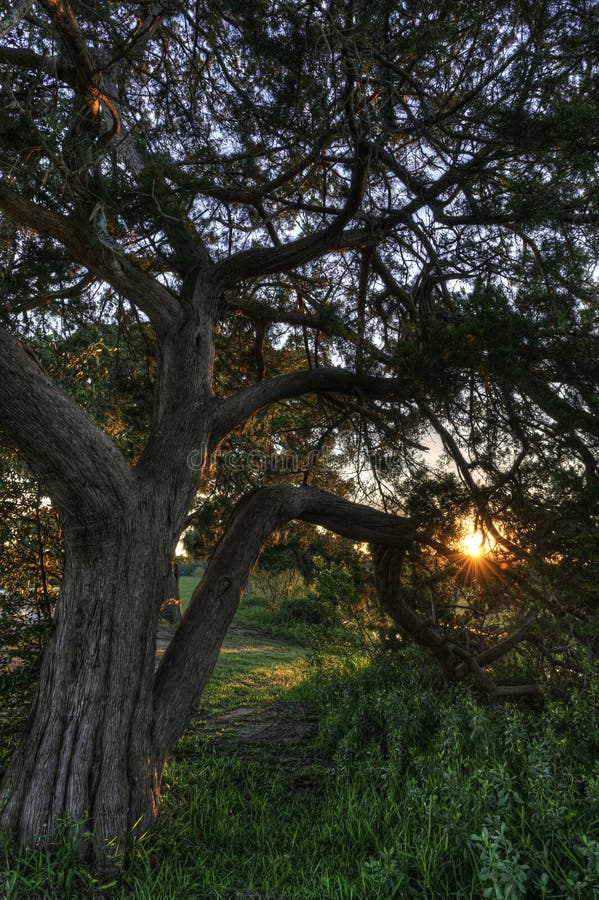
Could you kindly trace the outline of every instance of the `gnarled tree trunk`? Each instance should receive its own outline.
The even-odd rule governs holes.
[[[38,689],[25,736],[3,781],[0,826],[28,846],[45,834],[52,834],[59,820],[66,819],[80,823],[98,838],[98,860],[106,853],[106,842],[113,841],[111,852],[118,852],[127,846],[137,829],[147,828],[157,813],[161,772],[155,762],[152,699],[155,658],[155,641],[158,613],[169,574],[172,548],[159,523],[152,516],[117,518],[82,532],[66,532],[67,563],[53,631],[42,664]]]

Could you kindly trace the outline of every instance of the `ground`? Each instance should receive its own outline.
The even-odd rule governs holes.
[[[234,623],[226,636],[215,672],[192,727],[197,734],[212,738],[288,744],[301,741],[310,736],[313,729],[309,711],[305,706],[284,702],[281,698],[285,691],[299,682],[305,673],[305,649],[285,640],[267,635]],[[173,626],[160,625],[157,642],[157,663],[165,650],[175,630]]]
[[[320,652],[254,627],[265,611],[250,597],[236,617],[199,710],[169,759],[163,781],[163,802],[157,826],[137,843],[134,857],[118,877],[108,882],[93,876],[73,853],[68,833],[54,846],[12,856],[0,840],[0,896],[5,900],[281,900],[433,900],[443,897],[562,900],[584,900],[599,896],[599,680],[565,704],[549,703],[543,713],[517,704],[490,705],[478,702],[471,689],[444,690],[432,660],[416,649],[370,658],[363,652],[344,657],[321,647]],[[158,644],[158,658],[173,634],[161,626]]]

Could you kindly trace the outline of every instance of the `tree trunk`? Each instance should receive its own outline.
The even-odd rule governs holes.
[[[38,689],[24,739],[6,774],[2,787],[0,826],[24,846],[31,846],[41,837],[52,834],[61,819],[81,824],[97,838],[93,854],[102,869],[111,856],[121,854],[138,830],[146,829],[156,816],[159,801],[161,772],[154,761],[152,695],[155,660],[155,642],[158,614],[170,572],[172,541],[152,515],[110,523],[99,529],[64,534],[68,559],[53,632],[43,660]]]

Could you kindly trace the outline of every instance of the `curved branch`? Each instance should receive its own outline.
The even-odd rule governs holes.
[[[574,407],[567,401],[551,390],[549,386],[529,372],[522,370],[514,377],[514,381],[520,391],[527,396],[541,409],[569,432],[579,428],[599,438],[599,421],[596,416],[582,409]]]
[[[529,372],[521,371],[514,379],[514,383],[521,394],[527,397],[540,409],[556,422],[565,433],[568,443],[577,452],[583,463],[588,474],[593,477],[597,475],[599,468],[599,464],[593,453],[580,438],[577,429],[599,438],[599,422],[596,416],[581,409],[574,408],[567,400],[560,397],[545,384]]]
[[[75,89],[80,96],[84,98],[92,119],[96,119],[99,108],[99,103],[103,103],[113,119],[113,126],[100,140],[104,146],[120,131],[121,125],[119,113],[114,103],[102,87],[100,76],[90,51],[85,41],[78,22],[67,0],[38,0],[52,19],[72,62],[75,73]]]
[[[14,224],[40,232],[52,237],[65,246],[77,261],[96,273],[124,296],[139,307],[149,318],[159,334],[166,332],[181,312],[177,300],[163,285],[142,271],[124,254],[110,248],[98,240],[88,223],[81,219],[60,215],[26,199],[8,187],[5,180],[0,182],[0,208]]]
[[[190,605],[157,671],[154,690],[155,738],[159,757],[164,760],[195,709],[216,663],[223,639],[241,600],[247,580],[265,542],[272,532],[294,519],[321,526],[352,540],[374,544],[383,558],[387,547],[397,551],[386,555],[386,559],[401,559],[413,544],[424,544],[452,560],[463,559],[463,555],[430,538],[426,533],[418,531],[412,519],[392,515],[370,507],[342,499],[326,491],[306,486],[298,487],[283,486],[271,488],[260,488],[244,497],[237,506],[209,564],[203,579],[194,592]],[[425,642],[446,666],[447,675],[455,677],[456,665],[444,640],[438,633],[431,639],[431,628],[425,631],[426,623],[410,620],[409,625],[416,627],[421,643]],[[533,596],[537,594],[518,573],[504,573],[500,565],[488,560],[488,572],[500,578],[506,578],[522,586]],[[505,693],[498,686],[494,695]]]
[[[38,473],[61,514],[63,524],[86,525],[103,517],[110,518],[122,508],[133,485],[131,473],[124,460],[106,435],[69,396],[51,381],[15,337],[0,329],[0,424],[8,440],[17,446],[33,470]]]
[[[226,305],[228,310],[241,312],[256,322],[264,323],[269,322],[298,326],[320,330],[325,330],[330,326],[330,322],[322,318],[309,315],[293,309],[289,310],[275,308],[256,302],[236,298],[230,300],[227,296]]]
[[[329,253],[368,247],[377,244],[383,236],[381,232],[368,229],[352,229],[339,231],[329,226],[313,234],[280,246],[260,248],[237,252],[214,266],[213,273],[220,290],[224,291],[235,287],[240,281],[285,271],[295,268]]]
[[[251,385],[239,391],[222,402],[216,418],[215,440],[219,441],[234,428],[241,424],[258,410],[277,401],[314,392],[348,394],[383,399],[405,399],[410,397],[413,384],[407,379],[396,379],[355,374],[342,368],[327,368],[324,367],[281,375],[265,381]]]
[[[165,758],[195,709],[214,668],[222,642],[242,596],[247,580],[265,542],[271,533],[294,518],[320,525],[354,540],[371,541],[404,549],[416,540],[425,540],[417,532],[410,519],[390,515],[363,505],[343,500],[330,493],[309,487],[259,488],[240,501],[196,591],[184,618],[162,660],[156,676],[154,695],[156,747],[160,758]]]
[[[504,656],[528,637],[528,628],[537,613],[532,612],[525,618],[523,626],[511,636],[479,654],[475,655],[451,640],[431,622],[420,617],[403,598],[401,575],[405,552],[383,546],[379,543],[371,546],[377,592],[383,608],[392,619],[413,641],[426,649],[436,660],[447,681],[461,680],[471,672],[481,688],[494,697],[513,695],[536,695],[541,693],[539,685],[500,686],[484,669]]]

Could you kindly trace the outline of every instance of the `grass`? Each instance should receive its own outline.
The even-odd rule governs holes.
[[[202,699],[202,709],[210,712],[225,711],[236,707],[276,701],[284,697],[287,691],[298,684],[304,676],[306,671],[305,650],[295,645],[283,646],[278,644],[267,646],[256,643],[256,648],[246,647],[239,649],[225,648],[222,652],[209,685]]]
[[[284,623],[276,613],[271,613],[265,608],[262,598],[251,579],[246,592],[234,619],[234,624],[247,628],[252,628],[266,631],[274,636],[283,638],[304,645],[311,644],[311,629],[300,623]],[[183,611],[187,609],[194,590],[200,580],[200,576],[181,576],[179,580],[180,594]]]
[[[0,863],[0,896],[10,900],[98,897],[180,900],[386,900],[390,898],[498,898],[569,898],[591,900],[599,895],[599,680],[565,704],[549,703],[543,711],[514,705],[485,706],[467,689],[443,690],[431,661],[417,651],[380,659],[322,657],[309,663],[302,646],[253,634],[230,636],[202,705],[204,714],[285,699],[300,712],[307,705],[314,711],[318,725],[314,738],[297,744],[251,743],[205,730],[199,717],[181,740],[165,772],[163,806],[157,827],[138,844],[134,858],[116,882],[96,880],[76,859],[66,836],[57,846],[24,853]]]
[[[184,611],[187,609],[194,589],[199,582],[200,578],[199,576],[181,576],[179,580],[179,587],[182,607]]]

